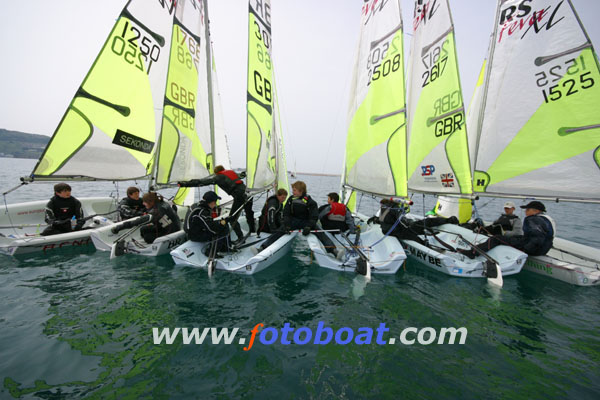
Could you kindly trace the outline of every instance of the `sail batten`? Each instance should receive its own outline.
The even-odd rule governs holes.
[[[532,1],[529,12],[524,11],[510,20],[503,19],[503,15],[518,5],[518,1],[511,0],[498,4],[494,31],[485,78],[483,101],[479,104],[477,144],[473,178],[475,191],[488,195],[545,198],[573,201],[600,201],[600,187],[594,183],[600,179],[600,166],[597,156],[597,149],[600,145],[600,119],[597,112],[597,105],[600,100],[600,72],[596,53],[569,0]],[[528,29],[519,29],[526,22]]]

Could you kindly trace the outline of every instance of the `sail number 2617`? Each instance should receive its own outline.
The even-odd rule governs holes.
[[[537,77],[536,83],[538,87],[543,88],[542,92],[545,102],[557,101],[564,97],[573,95],[582,90],[588,89],[594,86],[595,82],[591,75],[591,71],[586,71],[585,59],[581,55],[578,59],[569,59],[562,65],[556,65],[550,68],[547,73],[545,70],[534,75]],[[563,80],[564,74],[563,69],[566,69],[566,75],[572,76],[572,78]],[[558,82],[547,89],[545,87],[554,82]]]

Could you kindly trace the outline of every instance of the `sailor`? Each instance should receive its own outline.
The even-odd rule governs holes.
[[[409,210],[408,206],[399,203],[390,199],[382,199],[380,202],[380,208],[378,216],[370,218],[369,222],[380,223],[383,234],[388,234],[395,237],[400,240],[413,240],[420,243],[424,241],[418,236],[426,233],[426,228],[430,228],[448,223],[453,224],[458,224],[458,218],[454,216],[448,218],[439,216],[433,211],[428,212],[424,219],[412,220],[404,216]]]
[[[233,197],[233,202],[231,210],[232,215],[229,216],[228,221],[236,234],[238,243],[242,241],[244,236],[240,226],[237,222],[242,208],[245,212],[246,218],[250,232],[255,232],[255,228],[254,213],[252,209],[252,198],[248,198],[246,191],[246,186],[241,179],[245,174],[240,177],[232,170],[227,170],[221,165],[217,165],[214,169],[214,174],[202,179],[196,179],[184,182],[178,182],[179,186],[184,187],[188,187],[205,186],[213,184],[217,185],[228,194]]]
[[[261,215],[259,219],[259,225],[258,232],[272,233],[279,230],[283,224],[283,207],[288,195],[287,190],[281,188],[273,195],[268,198],[261,212]]]
[[[319,220],[323,228],[323,229],[330,230],[337,229],[343,232],[348,230],[354,235],[356,228],[354,223],[354,219],[351,213],[344,204],[339,202],[339,195],[334,192],[328,194],[327,204],[319,208]]]
[[[217,200],[222,199],[213,191],[207,191],[200,202],[191,207],[186,216],[184,224],[184,229],[188,236],[188,239],[195,242],[211,242],[217,239],[217,251],[223,251],[227,250],[227,246],[229,231],[226,220],[222,218],[219,222],[214,219],[218,217],[218,211],[216,205]]]
[[[514,202],[508,200],[504,205],[504,213],[488,227],[483,228],[488,232],[492,232],[498,234],[503,234],[508,237],[513,236],[518,236],[523,235],[523,224],[518,215],[514,214],[515,208],[516,208]]]
[[[55,194],[48,202],[45,209],[45,220],[48,225],[40,235],[47,236],[81,230],[85,222],[81,202],[71,195],[71,186],[65,183],[59,183],[53,186]]]
[[[121,220],[125,220],[140,216],[144,214],[145,208],[143,204],[143,200],[140,198],[140,192],[138,188],[132,186],[127,189],[127,197],[125,197],[120,201],[118,205],[118,209],[121,219]]]
[[[499,245],[509,245],[530,255],[536,256],[545,255],[552,247],[555,234],[555,226],[554,222],[549,216],[545,214],[545,206],[539,201],[532,201],[526,205],[520,207],[525,210],[526,217],[523,222],[523,235],[510,236],[504,235],[496,235],[490,238],[485,242],[476,246],[481,250],[487,251]],[[471,249],[463,250],[458,251],[466,255],[470,258],[474,258],[476,255],[475,251]]]
[[[351,213],[344,204],[339,203],[339,195],[333,192],[328,194],[327,203],[319,208],[319,220],[323,229],[328,230],[337,230],[341,232],[349,231],[352,234],[356,233],[357,228],[354,223],[354,219]],[[315,232],[315,236],[320,240],[327,252],[332,254],[337,258],[341,260],[345,254],[345,248],[338,249],[325,232]]]
[[[154,192],[149,192],[144,194],[143,199],[143,203],[146,208],[147,215],[131,220],[125,221],[124,223],[114,226],[110,231],[116,235],[121,229],[127,229],[144,224],[140,229],[141,237],[149,244],[153,243],[157,238],[163,236],[176,232],[181,229],[181,224],[179,218],[172,206],[167,203],[162,197]]]
[[[306,184],[301,181],[297,181],[292,184],[292,196],[287,201],[283,210],[283,225],[281,229],[270,236],[259,248],[259,252],[266,248],[286,233],[290,233],[292,230],[301,229],[304,236],[308,235],[315,229],[318,217],[318,209],[317,204],[307,193]]]

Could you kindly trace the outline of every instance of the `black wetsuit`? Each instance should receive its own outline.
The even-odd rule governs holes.
[[[153,243],[156,238],[173,233],[181,229],[181,224],[176,212],[166,201],[162,200],[157,202],[152,209],[148,210],[148,214],[133,220],[129,220],[123,223],[121,229],[126,229],[143,224],[145,225],[140,228],[141,237],[149,244]]]
[[[245,213],[248,225],[251,232],[255,231],[254,213],[252,209],[253,205],[252,199],[248,199],[246,192],[246,186],[235,172],[231,170],[226,170],[219,173],[214,174],[202,179],[196,179],[185,182],[180,182],[179,185],[183,187],[191,187],[212,185],[216,185],[228,194],[233,197],[233,203],[231,208],[231,212],[236,214],[229,218],[229,222],[238,236],[241,236],[241,229],[237,223],[242,207]]]
[[[549,219],[543,214],[537,214],[526,217],[523,222],[523,235],[513,236],[508,236],[497,235],[492,237],[482,244],[476,246],[483,251],[487,251],[499,245],[509,245],[530,255],[537,256],[546,254],[553,245],[554,229]]]
[[[80,230],[85,222],[81,203],[79,200],[72,196],[66,199],[55,195],[48,202],[45,209],[45,221],[49,226],[40,234],[46,236],[63,233],[67,233],[76,230]],[[72,230],[71,221],[74,216],[77,221],[75,226]]]
[[[125,197],[119,202],[118,206],[118,210],[120,214],[121,220],[125,220],[143,215],[145,211],[145,207],[144,207],[142,199],[135,200],[129,197]]]
[[[283,222],[284,224],[280,230],[272,234],[260,247],[264,249],[273,243],[287,232],[294,230],[301,229],[305,232],[315,229],[318,218],[318,207],[316,202],[308,195],[303,195],[298,197],[293,196],[288,199],[283,210]]]
[[[214,220],[216,216],[216,212],[210,208],[205,200],[201,200],[200,202],[193,205],[187,213],[184,224],[184,229],[188,236],[189,240],[196,242],[208,242],[218,238],[224,238],[228,235],[229,230],[226,224],[224,225],[219,222]],[[223,239],[223,244],[219,243],[219,247],[226,246],[226,241]]]
[[[272,233],[280,229],[283,223],[283,210],[284,204],[279,202],[277,195],[271,195],[267,200],[261,212],[261,215],[259,219],[259,223],[258,232]]]

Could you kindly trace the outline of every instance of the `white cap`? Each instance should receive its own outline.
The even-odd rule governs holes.
[[[504,208],[516,208],[515,203],[511,201],[508,201],[504,203]]]

